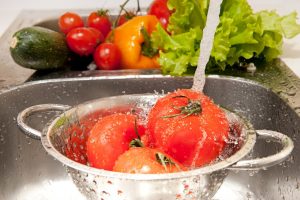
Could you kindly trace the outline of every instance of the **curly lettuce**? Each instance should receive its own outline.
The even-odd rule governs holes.
[[[222,4],[220,16],[220,22],[216,30],[213,47],[210,60],[206,67],[207,71],[211,68],[223,70],[238,63],[242,60],[252,59],[258,57],[262,57],[269,61],[279,56],[282,51],[283,38],[290,38],[294,37],[300,33],[300,25],[296,23],[298,13],[294,12],[285,16],[280,16],[274,11],[263,11],[254,13],[252,9],[246,0],[224,0]],[[168,29],[169,35],[159,24],[157,29],[152,35],[152,41],[155,47],[160,49],[159,63],[160,63],[163,74],[182,75],[195,70],[200,50],[200,43],[202,36],[202,31],[205,25],[207,9],[209,0],[168,0],[168,5],[170,9],[176,9],[170,18]]]

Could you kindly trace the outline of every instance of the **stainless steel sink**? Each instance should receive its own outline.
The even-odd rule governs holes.
[[[156,71],[122,71],[114,72],[76,71],[45,73],[36,73],[32,70],[22,68],[13,62],[9,55],[9,42],[13,33],[19,29],[28,26],[37,25],[57,30],[57,16],[66,11],[60,10],[52,11],[23,11],[0,39],[0,156],[0,200],[31,200],[84,199],[73,183],[65,170],[64,166],[45,153],[40,141],[27,137],[18,129],[16,121],[17,114],[22,110],[32,105],[47,103],[55,103],[73,105],[89,100],[101,97],[124,94],[152,92],[167,92],[179,88],[190,88],[192,83],[192,77],[177,78],[159,75]],[[254,75],[237,71],[226,71],[221,73],[228,76],[208,76],[205,88],[205,93],[213,98],[215,102],[248,118],[253,124],[256,129],[268,129],[282,132],[293,138],[295,145],[293,153],[289,160],[280,165],[260,171],[248,172],[231,172],[214,198],[216,200],[232,200],[255,199],[277,200],[281,199],[290,200],[299,199],[300,195],[300,160],[298,154],[300,150],[300,80],[279,59],[264,66],[259,67]],[[271,142],[258,141],[252,156],[265,156],[278,150],[278,145]],[[29,123],[42,130],[55,113],[46,113],[42,115],[34,116]],[[75,11],[85,17],[89,10]],[[10,86],[20,84],[29,79],[31,82],[11,88]],[[1,92],[1,88],[10,88]],[[245,77],[243,78],[235,78],[231,76]]]
[[[29,82],[23,85],[9,89],[0,95],[0,175],[1,179],[0,186],[0,199],[8,200],[57,199],[83,199],[65,170],[64,166],[45,153],[40,141],[25,136],[18,128],[16,124],[16,116],[22,110],[32,105],[47,103],[55,103],[71,105],[75,105],[85,101],[97,98],[115,95],[125,94],[155,92],[168,92],[178,88],[190,88],[192,83],[192,77],[177,78],[165,76],[134,73],[125,76],[118,73],[107,75],[99,73],[93,76],[73,78],[53,79]],[[284,133],[292,137],[295,143],[295,148],[289,160],[280,165],[260,171],[231,172],[214,198],[219,200],[228,199],[288,199],[293,200],[299,198],[300,194],[299,184],[300,170],[300,162],[298,154],[300,150],[299,132],[300,128],[300,118],[294,110],[283,100],[279,96],[260,84],[245,79],[221,76],[208,76],[204,91],[217,103],[248,118],[256,129],[269,129]],[[278,147],[276,143],[258,141],[252,156],[264,156],[276,151]],[[44,115],[35,116],[29,123],[42,130],[55,113],[48,113]]]

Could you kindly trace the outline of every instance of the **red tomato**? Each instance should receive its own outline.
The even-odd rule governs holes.
[[[95,51],[95,49],[99,43],[103,42],[104,38],[100,31],[90,27],[80,27],[78,28],[72,29],[67,35],[66,37],[67,43],[70,49],[74,52],[82,56],[87,56],[91,54]]]
[[[90,27],[96,28],[98,30],[102,33],[105,38],[107,35],[111,30],[112,25],[110,19],[109,21],[108,11],[106,10],[100,10],[97,12],[93,12],[88,16],[87,25]]]
[[[121,15],[120,16],[117,23],[117,26],[120,26],[129,20],[136,16],[135,13],[131,12],[127,12]]]
[[[66,130],[66,134],[69,135],[69,136],[66,143],[65,149],[65,153],[68,158],[80,163],[85,164],[87,164],[86,149],[86,144],[85,146],[87,136],[89,130],[87,130],[79,125],[74,125],[72,126]]]
[[[150,134],[147,128],[143,136],[141,136],[141,141],[143,145],[144,143],[144,146],[148,147],[153,148],[155,147],[155,143],[154,140]]]
[[[118,69],[120,68],[121,60],[121,53],[117,46],[113,43],[101,43],[96,49],[93,55],[94,56],[94,60],[98,68],[98,69],[105,70],[113,70]]]
[[[89,135],[91,129],[101,116],[100,113],[94,113],[92,114],[87,116],[82,119],[78,122],[72,125],[67,129],[65,134],[68,135],[68,136],[65,148],[65,153],[67,157],[75,161],[83,164],[87,164],[86,147],[86,142]]]
[[[75,13],[69,12],[67,12],[61,16],[60,17],[58,23],[59,27],[62,32],[66,34],[72,30],[73,29],[79,27],[83,27],[84,25],[83,19],[77,14]]]
[[[148,12],[149,15],[155,15],[160,21],[162,25],[166,30],[169,22],[169,17],[171,16],[172,12],[172,11],[168,9],[167,5],[167,1],[169,0],[154,0],[150,6]]]
[[[148,174],[169,173],[183,171],[187,169],[168,155],[159,150],[146,147],[133,147],[118,157],[117,161],[115,163],[113,170],[114,171],[126,173],[133,173]]]
[[[150,112],[148,118],[148,125],[149,131],[155,141],[155,145],[162,148],[162,150],[170,155],[183,164],[188,167],[198,167],[211,162],[217,158],[225,146],[225,142],[228,137],[229,131],[229,123],[226,118],[225,113],[206,96],[202,93],[199,93],[192,90],[185,89],[171,93],[160,99],[157,102]]]
[[[137,137],[137,136],[135,131],[136,127],[140,136],[144,135],[144,127],[137,124],[137,127],[135,122],[136,120],[136,115],[118,113],[116,114],[109,115],[100,119],[91,130],[89,137],[87,141],[87,154],[88,160],[91,166],[94,167],[107,170],[112,170],[116,160],[122,154],[129,149],[129,145],[131,141]]]

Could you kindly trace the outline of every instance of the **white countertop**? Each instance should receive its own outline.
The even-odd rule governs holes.
[[[116,8],[125,0],[41,0],[28,0],[24,1],[14,0],[0,0],[0,37],[5,31],[18,15],[21,10],[43,10],[64,9],[73,10],[84,9],[88,9],[111,8]],[[255,0],[248,0],[254,10],[261,10],[265,9],[270,10],[275,10],[281,15],[289,13],[293,11],[298,11],[298,17],[300,24],[300,1],[298,0]],[[289,40],[285,40],[283,48],[283,53],[281,57],[284,62],[300,77],[300,34],[299,36]],[[144,7],[148,6],[151,0],[140,0],[141,6]],[[132,7],[136,5],[136,0],[131,0],[128,4],[129,7]]]

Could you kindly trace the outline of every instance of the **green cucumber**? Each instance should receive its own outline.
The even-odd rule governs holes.
[[[13,59],[16,63],[23,67],[38,70],[45,70],[56,69],[65,67],[67,62],[69,58],[70,52],[66,43],[65,36],[60,33],[54,31],[46,28],[34,26],[24,28],[16,32],[13,36],[10,46],[10,52]]]

